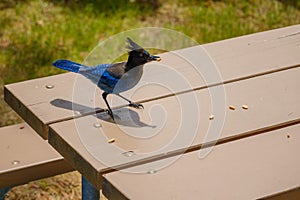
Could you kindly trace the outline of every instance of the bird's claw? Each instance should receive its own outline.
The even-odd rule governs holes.
[[[136,103],[130,103],[129,106],[137,109],[144,109],[144,106],[142,104]]]
[[[113,114],[111,110],[107,110],[107,114],[114,120],[114,118]]]

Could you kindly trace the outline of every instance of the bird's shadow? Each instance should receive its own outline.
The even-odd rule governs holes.
[[[107,122],[130,127],[147,127],[154,128],[157,126],[153,125],[147,124],[141,121],[141,120],[137,112],[133,110],[123,107],[116,109],[113,110],[113,112],[115,120],[112,119],[110,115],[107,114],[103,108],[99,108],[99,107],[96,108],[90,107],[76,103],[67,100],[61,99],[58,98],[51,101],[50,104],[56,107],[74,111],[74,113],[79,112],[81,116],[93,114],[96,114],[97,118],[99,119]]]

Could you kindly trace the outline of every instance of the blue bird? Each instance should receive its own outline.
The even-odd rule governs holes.
[[[127,38],[127,47],[129,51],[128,61],[111,64],[99,64],[99,65],[90,67],[67,60],[59,60],[55,61],[52,65],[58,68],[80,74],[84,76],[91,81],[96,84],[99,88],[103,90],[102,96],[108,108],[107,112],[114,121],[114,117],[111,109],[107,101],[107,96],[112,93],[117,95],[125,100],[129,102],[129,106],[136,108],[143,108],[142,104],[135,103],[124,97],[119,94],[132,88],[139,82],[143,73],[143,65],[148,62],[155,61],[159,61],[162,59],[158,56],[150,55],[149,52],[137,44],[129,38]]]

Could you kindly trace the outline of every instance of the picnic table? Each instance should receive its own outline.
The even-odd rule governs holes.
[[[141,81],[142,87],[133,94],[129,91],[122,94],[144,105],[144,110],[135,110],[112,96],[113,111],[117,117],[114,123],[105,110],[105,105],[101,98],[101,91],[91,83],[73,73],[67,73],[6,85],[4,92],[7,103],[44,139],[61,154],[70,165],[81,173],[87,190],[93,188],[98,192],[102,187],[104,195],[111,199],[199,199],[234,199],[277,198],[272,195],[291,190],[287,195],[299,196],[298,188],[300,184],[300,142],[300,95],[299,91],[300,75],[300,25],[287,27],[187,48],[161,54],[162,62],[147,64]],[[167,80],[173,71],[188,83],[172,88],[176,81],[167,82],[162,86],[158,84],[147,84],[154,80]],[[203,62],[204,55],[209,55],[211,60]],[[170,73],[159,70],[171,69]],[[210,78],[211,73],[215,73],[214,78]],[[84,88],[93,88],[86,92]],[[165,84],[170,84],[170,90]]]

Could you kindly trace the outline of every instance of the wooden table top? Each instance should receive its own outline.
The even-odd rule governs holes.
[[[178,199],[220,199],[259,199],[297,187],[299,187],[300,171],[300,158],[298,154],[300,147],[299,143],[300,139],[300,125],[298,124],[240,140],[215,146],[212,152],[204,159],[199,159],[199,151],[194,151],[183,155],[174,162],[170,158],[157,161],[131,168],[132,173],[121,171],[105,174],[104,179],[103,192],[108,199]],[[144,173],[136,173],[142,170],[144,170]],[[297,199],[295,198],[286,198],[289,199]],[[162,165],[164,168],[160,169]]]
[[[102,175],[117,170],[126,170],[138,165],[180,155],[186,151],[190,152],[202,149],[203,156],[207,155],[214,145],[243,141],[240,139],[251,137],[277,129],[294,125],[300,122],[300,96],[298,92],[300,69],[300,33],[300,25],[259,33],[161,54],[162,62],[147,64],[141,81],[136,90],[124,92],[123,95],[143,104],[146,109],[136,110],[128,107],[114,95],[109,96],[116,118],[116,123],[112,122],[103,109],[105,105],[102,99],[100,90],[90,83],[75,74],[68,73],[12,84],[5,86],[5,99],[12,108],[18,113],[69,162],[73,167],[81,172],[91,183],[100,189],[102,181]]]

